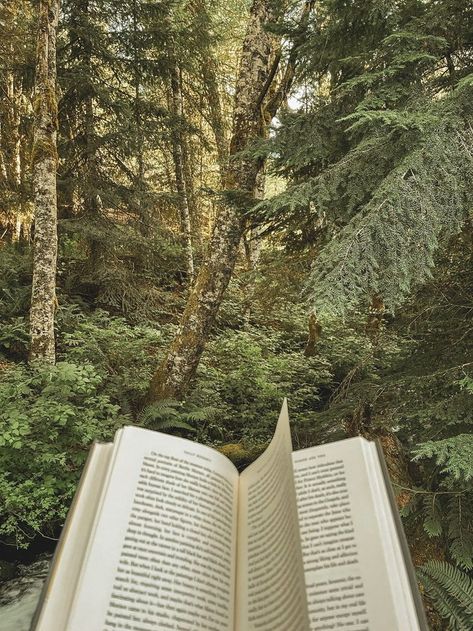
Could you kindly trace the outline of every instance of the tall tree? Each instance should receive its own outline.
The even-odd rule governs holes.
[[[464,3],[411,1],[395,3],[387,14],[384,2],[371,0],[357,7],[328,0],[319,4],[322,28],[314,31],[305,45],[304,71],[319,78],[312,87],[309,107],[286,117],[271,143],[271,154],[277,155],[276,168],[291,179],[291,184],[282,194],[265,203],[269,215],[283,222],[292,216],[301,235],[302,220],[314,226],[322,217],[326,218],[328,241],[317,245],[317,260],[308,283],[308,294],[319,310],[342,313],[363,303],[367,306],[375,295],[381,297],[389,311],[400,305],[416,285],[429,279],[437,251],[461,226],[470,211],[473,174],[470,149],[472,71],[471,34],[473,15]],[[328,53],[318,54],[323,43]]]
[[[56,85],[56,39],[60,5],[60,0],[40,0],[39,8],[34,111],[35,116],[34,129],[33,154],[32,158],[35,213],[35,224],[33,274],[30,319],[30,333],[31,337],[30,358],[53,364],[55,360],[54,318],[56,303],[57,231],[57,204],[56,181],[57,157],[57,108]]]
[[[184,239],[184,245],[186,256],[186,267],[189,280],[192,282],[194,275],[194,265],[192,239],[191,214],[190,210],[188,184],[185,166],[186,153],[184,149],[184,135],[182,130],[183,118],[182,74],[172,54],[170,62],[169,74],[170,76],[171,108],[171,112],[174,119],[174,123],[171,133],[172,150],[176,185],[177,192],[181,227],[181,231]]]
[[[17,240],[28,235],[32,211],[29,187],[31,115],[28,109],[32,95],[31,71],[35,64],[34,37],[36,25],[33,7],[27,0],[16,0],[0,5],[0,29],[2,33],[2,40],[0,44],[0,188],[1,192],[0,213],[0,232],[1,238]]]
[[[279,57],[280,39],[267,28],[276,23],[281,7],[269,0],[252,0],[247,29],[243,44],[235,94],[232,134],[230,145],[230,160],[224,177],[225,191],[222,196],[209,247],[208,255],[201,268],[183,314],[179,330],[170,347],[166,357],[153,376],[149,390],[149,400],[164,398],[178,398],[182,396],[195,372],[236,263],[241,239],[245,229],[244,209],[249,207],[254,199],[258,176],[263,165],[262,161],[250,158],[244,153],[254,141],[266,135],[269,124],[277,109],[290,87],[290,82],[284,72],[284,87],[273,89]]]

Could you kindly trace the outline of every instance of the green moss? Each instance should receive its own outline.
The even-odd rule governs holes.
[[[47,112],[50,118],[54,130],[58,130],[58,109],[56,87],[54,83],[48,80],[44,85],[39,88],[36,93],[33,100],[33,110],[36,118],[38,119],[43,111]]]
[[[222,445],[217,450],[228,458],[240,469],[245,467],[252,463],[264,450],[267,446],[265,444],[255,445],[247,445],[243,443],[228,443],[230,444]]]
[[[52,158],[57,164],[58,156],[56,144],[50,139],[35,140],[32,152],[32,164],[36,164],[47,158]]]

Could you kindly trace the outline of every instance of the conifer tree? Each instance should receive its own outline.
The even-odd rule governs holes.
[[[304,46],[303,72],[308,82],[308,108],[287,115],[269,147],[278,172],[289,177],[291,185],[282,194],[260,206],[260,219],[272,221],[276,228],[289,220],[308,227],[324,222],[323,232],[312,230],[319,252],[306,290],[314,305],[323,310],[342,313],[364,303],[367,308],[374,294],[382,297],[389,311],[403,302],[413,286],[429,278],[437,248],[459,230],[471,204],[471,164],[469,124],[471,117],[471,43],[467,34],[472,12],[452,11],[447,30],[437,16],[449,14],[450,3],[393,3],[392,10],[386,13],[385,5],[374,0],[356,7],[329,2],[319,3],[317,26],[310,32]],[[323,41],[325,53],[314,54]]]

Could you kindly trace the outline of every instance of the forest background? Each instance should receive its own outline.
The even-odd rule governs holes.
[[[37,550],[58,536],[92,440],[110,440],[118,427],[130,423],[215,445],[242,467],[253,459],[270,439],[282,398],[289,397],[295,449],[358,434],[382,440],[433,629],[473,629],[473,439],[472,210],[473,182],[473,7],[468,0],[129,0],[4,0],[0,5],[0,559],[19,549]]]

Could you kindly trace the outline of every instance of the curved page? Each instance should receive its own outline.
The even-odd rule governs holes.
[[[286,401],[284,403],[274,437],[266,451],[249,467],[240,476],[237,582],[237,631],[308,631],[309,623],[298,522],[296,498],[291,454],[292,449]]]

